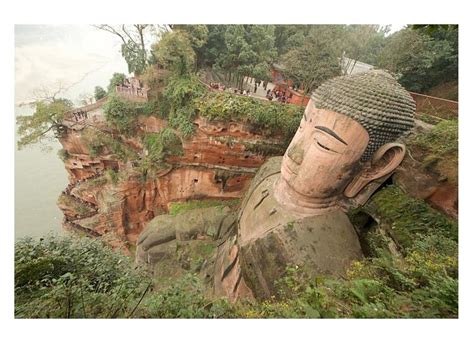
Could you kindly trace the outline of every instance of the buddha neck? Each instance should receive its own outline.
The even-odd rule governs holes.
[[[309,197],[297,192],[289,186],[287,182],[280,176],[275,182],[274,193],[274,197],[281,206],[287,210],[303,216],[317,215],[322,214],[336,210],[340,208],[339,203],[341,196],[340,194],[334,196],[322,198]]]

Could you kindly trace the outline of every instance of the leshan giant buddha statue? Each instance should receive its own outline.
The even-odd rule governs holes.
[[[219,228],[215,238],[219,243],[216,256],[208,270],[213,286],[214,293],[234,299],[244,296],[268,297],[275,293],[275,281],[283,275],[288,265],[298,265],[314,276],[321,274],[342,275],[352,262],[363,257],[358,236],[346,213],[349,208],[364,204],[381,183],[392,174],[404,158],[406,148],[395,140],[414,126],[415,103],[407,91],[388,73],[376,69],[366,73],[335,78],[321,85],[312,95],[298,129],[284,156],[271,158],[260,168],[243,199],[238,213],[215,213],[214,209],[196,219],[189,220],[186,213],[182,217],[159,216],[152,220],[137,242],[137,262],[156,264],[160,255],[172,241],[193,239],[212,224]]]

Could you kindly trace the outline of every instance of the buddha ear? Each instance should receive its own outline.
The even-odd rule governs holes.
[[[386,176],[393,172],[401,163],[405,155],[406,150],[405,145],[398,143],[387,143],[378,149],[373,156],[371,162],[360,171],[346,188],[344,192],[344,195],[349,198],[355,197],[368,183]]]

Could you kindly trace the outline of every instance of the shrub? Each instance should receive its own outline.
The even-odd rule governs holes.
[[[423,163],[426,169],[432,169],[441,175],[447,177],[449,181],[457,184],[458,180],[458,120],[441,120],[434,128],[427,132],[416,135],[408,142],[410,146],[421,148],[423,155]]]
[[[64,162],[68,160],[71,157],[67,150],[63,149],[58,150],[58,154],[57,152],[59,158]]]
[[[138,316],[142,317],[161,318],[227,318],[235,316],[235,311],[232,310],[232,306],[224,299],[211,299],[205,296],[205,290],[197,275],[188,273],[172,285],[166,288],[153,294],[147,298]]]
[[[452,240],[457,241],[457,224],[440,213],[428,206],[424,201],[412,198],[406,194],[399,188],[392,185],[377,193],[371,200],[376,204],[380,216],[391,223],[391,233],[403,248],[408,249],[413,245],[413,242],[420,240],[420,235],[424,236],[430,234],[432,234]]]
[[[162,100],[162,110],[168,112],[168,117],[170,126],[179,130],[180,130],[184,137],[188,137],[194,133],[194,127],[193,120],[196,113],[194,106],[194,100],[202,96],[206,91],[204,86],[199,81],[196,76],[191,75],[191,76],[172,77],[164,90]]]
[[[136,104],[132,102],[124,100],[117,96],[112,96],[109,100],[103,107],[103,109],[107,122],[117,129],[122,133],[130,135],[135,130],[136,126],[136,120],[139,113],[138,113]]]
[[[210,120],[223,121],[227,122],[232,121],[239,121],[246,122],[252,126],[262,134],[272,136],[280,135],[284,137],[286,146],[290,142],[299,125],[304,109],[300,107],[293,105],[268,102],[249,97],[245,97],[219,92],[211,92],[195,102],[200,115]]]
[[[96,86],[94,90],[94,97],[96,101],[97,101],[103,98],[107,95],[107,93],[102,87],[98,86]]]
[[[114,252],[100,241],[87,238],[77,238],[54,236],[49,236],[44,239],[38,240],[27,238],[17,241],[15,245],[15,317],[20,318],[101,318],[124,317],[130,316],[137,303],[150,281],[144,272],[132,266],[130,259]]]
[[[130,160],[133,161],[138,159],[138,154],[128,145],[123,142],[120,138],[116,138],[108,133],[97,130],[90,129],[84,131],[81,136],[81,140],[87,147],[89,151],[89,155],[94,158],[98,156],[103,153],[108,153],[113,154],[119,161],[126,162]],[[104,148],[106,149],[104,152]]]

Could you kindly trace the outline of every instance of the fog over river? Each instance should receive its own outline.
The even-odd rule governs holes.
[[[127,73],[127,66],[120,53],[120,42],[119,38],[90,26],[83,25],[15,25],[15,116],[34,113],[32,108],[18,105],[32,100],[39,89],[55,90],[60,85],[66,88],[60,95],[73,101],[78,105],[81,94],[92,94],[96,84],[106,88],[109,80],[114,72]],[[44,152],[40,145],[23,148],[21,151],[15,150],[15,238],[27,236],[40,237],[51,231],[61,232],[62,213],[56,205],[56,201],[60,193],[68,185],[67,173],[56,152],[62,147],[57,141],[53,140],[48,145],[50,151]]]

